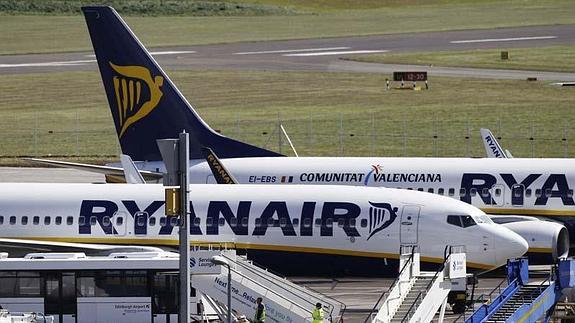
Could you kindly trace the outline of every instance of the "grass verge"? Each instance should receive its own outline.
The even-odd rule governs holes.
[[[454,78],[431,78],[428,91],[385,90],[385,75],[350,73],[200,71],[172,72],[174,81],[209,124],[228,136],[289,154],[285,139],[280,147],[277,131],[279,121],[284,125],[301,156],[484,156],[478,130],[481,126],[491,128],[501,139],[502,145],[518,157],[562,157],[575,155],[575,105],[575,93],[572,89],[552,87],[543,82]],[[71,156],[76,160],[106,160],[119,152],[112,121],[98,74],[89,72],[51,73],[49,79],[43,74],[9,75],[0,79],[0,93],[4,94],[0,106],[0,143],[2,159],[13,161],[16,156],[45,156],[60,157]]]
[[[497,49],[441,52],[429,52],[409,53],[399,54],[393,53],[377,55],[359,55],[348,57],[346,59],[365,62],[396,64],[408,64],[461,67],[507,69],[549,71],[566,72],[575,72],[575,46],[551,46],[553,47]],[[501,59],[501,51],[507,51],[509,55],[509,59],[505,60]]]
[[[489,1],[460,1],[423,1],[423,5],[416,1],[408,1],[406,5],[395,5],[351,10],[343,5],[332,10],[312,9],[313,14],[280,16],[228,17],[126,17],[128,24],[148,47],[216,43],[348,36],[448,30],[555,24],[575,24],[575,1],[559,0]],[[73,51],[80,50],[91,50],[88,36],[83,18],[79,14],[74,16],[50,16],[0,15],[0,22],[0,54]],[[270,1],[271,5],[296,2],[283,0]],[[322,8],[328,5],[317,5]],[[312,3],[322,3],[318,0]]]

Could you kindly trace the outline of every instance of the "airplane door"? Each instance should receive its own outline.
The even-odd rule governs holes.
[[[135,223],[134,227],[135,231],[135,235],[146,235],[147,233],[148,221],[149,216],[147,212],[141,211],[134,213],[134,223]]]
[[[127,223],[128,218],[126,213],[122,211],[118,211],[120,212],[116,212],[112,218],[112,223],[115,230],[115,235],[120,236],[124,236],[126,235],[126,231]]]
[[[524,185],[520,184],[513,184],[511,188],[511,205],[514,206],[523,206],[524,202],[525,194],[525,189]]]
[[[408,205],[403,207],[401,216],[400,233],[400,243],[414,245],[418,243],[418,226],[420,210],[419,206]]]
[[[488,193],[491,195],[492,201],[492,205],[490,206],[497,207],[502,207],[506,205],[505,195],[505,188],[502,184],[499,184],[492,186]]]

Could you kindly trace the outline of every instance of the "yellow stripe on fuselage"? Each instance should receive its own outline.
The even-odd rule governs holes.
[[[488,214],[501,215],[517,215],[540,216],[575,216],[575,210],[554,210],[540,209],[542,210],[536,209],[526,209],[520,208],[516,209],[510,208],[512,209],[506,208],[481,208],[481,210]]]
[[[400,259],[398,254],[389,253],[358,251],[307,247],[285,246],[245,243],[224,242],[190,241],[191,246],[218,246],[223,248],[242,249],[263,250],[302,253],[310,253],[340,255],[362,257]],[[107,244],[112,245],[119,244],[123,245],[130,244],[154,246],[178,246],[178,240],[170,239],[149,239],[127,238],[69,238],[47,237],[27,237],[22,240],[30,240],[56,242],[77,243]],[[492,265],[471,262],[467,262],[467,266],[473,268],[486,270],[495,269]],[[421,257],[421,261],[432,263],[443,263],[443,258],[427,257]]]

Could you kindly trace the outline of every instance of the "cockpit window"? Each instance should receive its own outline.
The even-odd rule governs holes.
[[[473,218],[469,215],[449,215],[447,218],[447,223],[460,227],[465,228],[472,226],[477,224]]]

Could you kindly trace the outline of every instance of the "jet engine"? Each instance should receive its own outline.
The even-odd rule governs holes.
[[[530,264],[548,264],[553,262],[560,257],[568,257],[570,245],[568,229],[559,223],[528,216],[508,215],[504,216],[496,215],[489,215],[493,222],[503,225],[521,236],[528,242],[529,248],[528,255]]]

